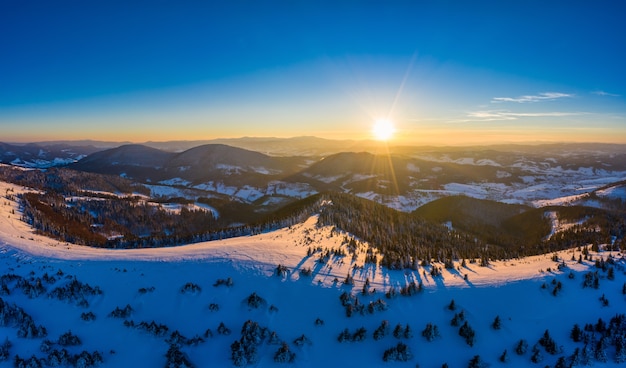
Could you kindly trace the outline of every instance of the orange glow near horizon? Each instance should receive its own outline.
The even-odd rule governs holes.
[[[296,124],[266,123],[238,125],[230,121],[220,124],[199,121],[174,123],[167,118],[151,120],[142,119],[124,121],[124,129],[116,129],[122,122],[118,120],[110,123],[106,117],[99,117],[81,125],[76,121],[70,121],[64,129],[51,129],[52,122],[38,122],[35,129],[25,132],[21,130],[22,122],[17,120],[4,128],[0,140],[9,143],[26,143],[30,142],[83,140],[142,143],[146,142],[225,139],[246,137],[277,138],[287,138],[309,136],[333,140],[374,140],[391,145],[424,146],[422,145],[446,146],[488,145],[514,143],[591,142],[626,144],[626,131],[599,126],[579,128],[546,125],[542,127],[514,126],[473,127],[433,120],[411,121],[401,119],[397,121],[379,120],[369,129],[363,129],[363,119],[340,119],[311,124],[300,125]]]

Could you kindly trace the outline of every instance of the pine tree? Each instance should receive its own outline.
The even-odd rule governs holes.
[[[602,295],[599,299],[603,307],[607,307],[609,305],[609,301],[606,297],[605,294],[602,294]]]
[[[582,341],[583,333],[578,324],[575,324],[571,331],[570,336],[574,342],[580,342]]]
[[[534,363],[538,363],[542,361],[543,359],[543,357],[541,353],[539,348],[536,347],[538,346],[534,346],[532,350],[533,353],[531,357],[531,361]]]
[[[373,336],[374,340],[379,340],[383,338],[384,336],[388,334],[389,330],[389,323],[387,320],[383,320],[378,328],[374,331]]]
[[[606,322],[603,321],[602,318],[599,318],[595,326],[594,327],[596,332],[600,333],[604,333],[605,330],[606,332]]]
[[[500,362],[504,363],[508,362],[509,358],[508,357],[508,353],[506,348],[500,356],[499,359]]]
[[[413,333],[411,329],[409,324],[407,324],[404,330],[404,331],[403,335],[405,339],[409,339],[413,337]]]
[[[453,298],[447,308],[452,311],[454,311],[456,308],[455,302]]]
[[[357,342],[365,340],[367,331],[366,330],[364,327],[359,327],[352,336],[351,338],[353,342]]]
[[[274,361],[278,363],[292,363],[295,359],[296,354],[290,351],[289,347],[287,343],[283,343],[279,349],[275,352],[274,357]]]
[[[525,354],[528,348],[528,344],[526,340],[522,339],[516,344],[516,346],[515,350],[518,355],[522,355]]]
[[[344,284],[347,285],[353,285],[354,281],[353,277],[348,273],[344,281]]]
[[[606,337],[603,336],[595,345],[594,354],[595,359],[599,361],[600,362],[607,362],[608,359],[606,353],[606,346],[607,344]]]
[[[338,339],[338,341],[341,342],[350,341],[351,339],[351,335],[347,327],[339,334]]]
[[[492,324],[492,328],[496,330],[502,329],[501,328],[501,321],[499,316],[496,316]]]
[[[468,365],[468,368],[481,368],[485,367],[485,363],[482,360],[479,355],[475,355],[470,361]]]
[[[394,327],[393,336],[396,338],[401,338],[403,335],[403,329],[401,325],[402,324],[397,324],[395,328]]]
[[[464,321],[464,313],[462,310],[460,313],[456,313],[451,321],[451,325],[455,327],[457,327],[461,324],[460,323]]]
[[[569,360],[571,364],[571,367],[573,367],[581,365],[581,359],[582,361],[580,350],[580,348],[576,347],[572,355],[570,356]]]
[[[474,344],[475,340],[475,332],[468,323],[466,320],[465,323],[460,327],[459,331],[459,335],[465,338],[466,343],[471,347]]]

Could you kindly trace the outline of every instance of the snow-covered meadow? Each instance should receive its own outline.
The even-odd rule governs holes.
[[[81,345],[64,347],[53,343],[53,349],[65,348],[72,354],[99,351],[106,367],[166,366],[166,354],[172,343],[197,367],[232,366],[231,345],[242,338],[242,327],[246,321],[255,321],[269,333],[256,348],[257,360],[249,366],[266,367],[281,366],[273,360],[284,341],[295,355],[294,361],[286,365],[302,367],[335,366],[372,366],[441,367],[445,362],[451,367],[465,367],[475,355],[492,366],[554,366],[560,356],[568,357],[584,345],[569,338],[573,325],[597,324],[599,318],[606,322],[616,315],[626,311],[626,297],[623,293],[626,262],[621,253],[613,252],[614,279],[610,280],[607,272],[596,269],[593,261],[576,262],[582,253],[576,249],[558,253],[556,263],[553,254],[492,263],[489,267],[480,267],[475,262],[449,270],[440,265],[443,275],[434,278],[429,274],[430,266],[412,271],[391,271],[364,263],[364,246],[356,259],[333,254],[333,250],[345,249],[349,235],[316,226],[316,216],[299,225],[264,234],[171,248],[124,250],[95,249],[59,242],[36,234],[20,220],[17,203],[2,197],[0,204],[0,269],[3,275],[13,274],[26,281],[5,281],[9,292],[0,296],[5,303],[16,304],[47,330],[46,338],[20,338],[15,325],[0,326],[0,343],[8,339],[11,344],[6,365],[11,365],[14,357],[45,359],[49,354],[40,350],[45,339],[54,343],[68,331],[80,338]],[[80,282],[101,289],[101,294],[84,296],[86,303],[69,302],[52,297],[55,289],[70,284],[74,278]],[[553,355],[539,347],[543,360],[537,364],[531,363],[532,349],[546,330],[563,351]],[[470,347],[450,321],[461,312],[475,332],[475,343]],[[383,362],[384,351],[398,346],[399,341],[407,345],[412,354],[408,362]],[[337,341],[346,327],[353,337],[361,327],[366,330],[363,341]],[[414,281],[424,285],[424,290],[411,296],[400,295],[400,289]],[[441,335],[430,342],[421,335],[428,323],[437,325]],[[581,287],[586,273],[597,271],[599,288]],[[594,361],[595,366],[621,366],[614,361],[615,349],[611,346],[606,348],[607,362]],[[344,293],[351,293],[352,316],[348,317],[340,297]],[[373,334],[383,321],[388,321],[389,332],[376,341]],[[515,346],[521,338],[528,342],[528,351],[522,355],[515,354]],[[109,315],[117,308],[123,310],[128,304],[133,311],[120,319]],[[39,278],[45,291],[38,293],[23,285],[35,285]],[[1,182],[1,193],[10,188],[18,192],[21,188]],[[388,299],[384,294],[393,287],[399,292],[397,296]],[[491,326],[497,315],[502,322],[498,331]],[[392,333],[398,324],[403,327],[399,339]],[[608,259],[609,252],[602,252],[591,257]],[[498,361],[506,348],[508,363]],[[348,274],[355,280],[352,285],[344,284]],[[92,312],[96,319],[80,318]],[[174,331],[191,340],[190,345]],[[404,336],[407,324],[412,332]],[[452,299],[456,309],[448,308]],[[370,284],[363,294],[366,279]]]

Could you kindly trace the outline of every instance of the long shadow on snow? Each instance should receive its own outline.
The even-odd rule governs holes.
[[[468,279],[465,279],[464,275],[460,275],[462,274],[455,268],[451,269],[448,269],[448,273],[449,271],[454,277],[458,277],[463,279],[466,283],[467,285],[471,287],[475,287],[474,284],[469,281],[469,277]],[[477,272],[473,271],[471,271],[475,273]],[[466,266],[465,268],[467,268]]]

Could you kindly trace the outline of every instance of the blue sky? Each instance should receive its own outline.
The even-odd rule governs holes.
[[[397,143],[436,144],[463,144],[530,141],[601,141],[626,143],[626,24],[623,20],[626,8],[620,1],[424,1],[399,2],[365,1],[31,1],[1,0],[0,9],[0,141],[33,141],[59,139],[98,139],[135,141],[253,136],[289,136],[314,135],[329,138],[368,138],[373,121],[388,117],[397,127]]]

